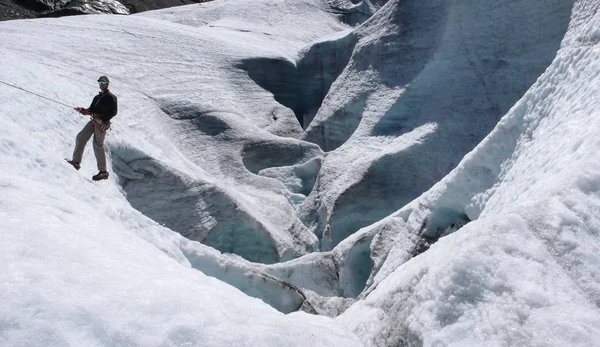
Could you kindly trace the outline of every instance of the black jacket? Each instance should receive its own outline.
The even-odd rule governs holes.
[[[117,97],[108,90],[104,92],[100,92],[97,96],[95,96],[88,110],[96,117],[100,118],[103,122],[107,122],[111,119],[116,115],[118,110],[117,103]]]

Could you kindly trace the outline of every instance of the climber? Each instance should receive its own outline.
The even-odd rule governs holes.
[[[99,172],[91,178],[96,181],[107,179],[109,175],[107,171],[106,157],[104,149],[104,142],[107,130],[110,128],[110,121],[117,113],[117,97],[109,91],[109,80],[107,76],[101,76],[98,80],[100,91],[98,95],[96,95],[88,108],[76,107],[73,109],[84,115],[90,115],[91,119],[76,137],[76,143],[72,158],[66,161],[70,164],[77,170],[79,170],[85,146],[93,134],[93,147]]]

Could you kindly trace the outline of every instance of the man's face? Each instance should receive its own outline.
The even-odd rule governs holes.
[[[108,85],[110,84],[103,82],[98,82],[100,90],[103,92],[108,89]]]

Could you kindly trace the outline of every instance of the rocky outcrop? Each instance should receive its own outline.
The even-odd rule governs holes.
[[[127,14],[181,5],[206,2],[212,0],[152,0],[148,1],[132,0],[28,0],[0,0],[0,20],[20,19],[24,18],[47,17],[56,17],[72,15],[93,14]]]

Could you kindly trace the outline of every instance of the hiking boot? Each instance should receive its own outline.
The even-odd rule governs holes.
[[[71,160],[65,159],[68,163],[72,165],[76,170],[79,170],[80,168],[80,163],[76,162]]]
[[[106,179],[108,179],[109,175],[107,171],[98,171],[100,172],[92,177],[92,178],[94,181],[98,181]]]

